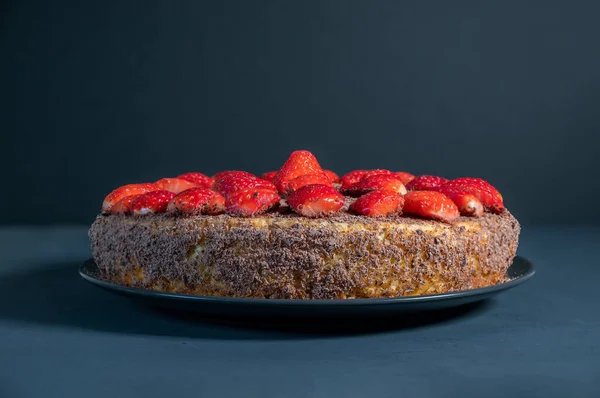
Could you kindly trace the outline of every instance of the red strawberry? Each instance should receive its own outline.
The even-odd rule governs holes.
[[[324,173],[316,175],[309,174],[300,176],[292,180],[288,181],[288,186],[287,190],[288,194],[293,192],[304,186],[317,184],[324,185],[332,185],[330,178]]]
[[[315,157],[311,152],[303,150],[298,151],[294,151],[274,177],[273,182],[281,194],[288,194],[290,191],[288,186],[290,181],[305,175],[322,175],[328,180],[326,175]]]
[[[352,186],[362,179],[362,178],[367,172],[367,170],[357,170],[349,172],[341,177],[341,183],[342,185],[341,190],[349,189]]]
[[[160,189],[169,191],[176,194],[188,189],[198,187],[198,184],[182,179],[176,178],[164,178],[155,182],[155,183]]]
[[[225,204],[227,213],[236,216],[247,217],[264,213],[269,210],[278,206],[280,201],[280,197],[276,190],[259,188],[257,189],[253,188],[251,189],[241,190],[237,191],[226,197]]]
[[[446,194],[457,206],[459,210],[461,215],[466,216],[477,217],[481,217],[484,211],[484,208],[480,200],[474,195],[466,193],[461,192],[457,192],[452,194]]]
[[[435,191],[413,191],[407,193],[404,197],[405,201],[404,208],[404,213],[449,222],[460,216],[460,213],[455,203],[445,195]]]
[[[102,205],[102,212],[108,212],[112,206],[120,200],[127,196],[142,194],[160,189],[159,187],[154,184],[150,183],[143,183],[139,184],[130,184],[122,186],[114,190],[108,195],[106,197]]]
[[[222,213],[225,211],[225,198],[217,192],[206,188],[191,188],[176,195],[168,204],[167,211],[172,213],[193,214],[203,214],[214,215]]]
[[[241,176],[243,175],[249,177],[257,177],[257,176],[251,173],[243,171],[231,170],[226,170],[228,171],[223,171],[216,173],[212,178],[216,181],[215,182],[227,176],[233,175],[234,176]]]
[[[268,181],[272,182],[274,178],[275,174],[276,176],[277,171],[269,171],[271,172],[267,172],[263,174],[262,174],[261,178]]]
[[[403,196],[394,192],[383,190],[378,190],[367,193],[359,198],[350,206],[350,210],[362,215],[370,217],[381,217],[396,214],[401,214],[404,203],[404,199]]]
[[[361,179],[365,179],[364,178],[373,176],[378,175],[390,175],[394,176],[396,174],[389,170],[383,169],[375,169],[373,170],[367,170],[366,172]]]
[[[172,192],[165,190],[159,190],[139,195],[131,204],[131,212],[135,215],[143,215],[151,213],[160,213],[166,211],[168,205],[171,199],[173,199],[176,195]]]
[[[366,175],[358,182],[348,189],[346,193],[352,196],[360,196],[372,191],[379,190],[388,190],[402,195],[406,194],[407,190],[400,180],[395,177],[395,175],[389,174],[376,174],[370,176]]]
[[[414,178],[413,180],[406,184],[406,188],[410,191],[419,191],[434,190],[449,180],[438,176],[423,175]]]
[[[287,201],[289,205],[295,212],[307,217],[321,217],[333,214],[339,211],[344,206],[344,198],[336,189],[328,185],[318,184],[306,185],[295,191],[288,196]]]
[[[377,169],[373,170],[358,170],[350,172],[343,176],[341,180],[342,184],[340,188],[340,192],[347,195],[354,195],[353,190],[354,186],[360,181],[365,178],[377,175],[395,175],[391,171],[383,169]]]
[[[330,170],[324,170],[325,174],[327,175],[330,180],[331,183],[337,184],[341,182],[341,180],[339,176],[334,172]]]
[[[137,194],[139,195],[132,195],[124,197],[112,206],[110,207],[109,212],[115,214],[129,214],[131,209],[131,205],[134,200],[138,198],[142,194]]]
[[[451,197],[458,194],[472,194],[481,202],[486,209],[495,213],[500,213],[505,209],[501,195],[495,188],[485,181],[477,178],[460,178],[448,182],[439,187],[438,191],[446,195]]]
[[[415,176],[407,172],[399,171],[397,172],[395,172],[395,174],[397,177],[397,178],[401,180],[403,184],[407,184],[411,181],[415,179]]]
[[[271,182],[257,177],[249,173],[241,172],[235,172],[216,178],[214,183],[212,189],[218,192],[226,198],[236,192],[251,189],[269,189],[276,192],[275,185]]]
[[[214,183],[214,179],[201,173],[197,172],[189,172],[191,173],[180,174],[177,178],[185,180],[194,183],[199,187],[204,188],[211,188],[212,184]]]

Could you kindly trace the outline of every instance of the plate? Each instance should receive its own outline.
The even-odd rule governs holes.
[[[499,293],[519,285],[531,278],[535,273],[533,263],[517,255],[507,272],[510,280],[504,283],[482,288],[440,294],[389,298],[333,300],[304,300],[236,298],[202,296],[168,293],[129,287],[115,284],[101,279],[99,271],[94,261],[90,259],[80,267],[79,272],[84,279],[102,288],[148,304],[172,310],[199,313],[203,315],[223,317],[319,317],[380,316],[389,313],[439,310],[471,304],[487,299]]]

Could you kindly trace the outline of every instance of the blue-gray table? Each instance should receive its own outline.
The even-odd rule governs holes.
[[[527,283],[502,294],[483,307],[452,318],[360,333],[355,331],[327,333],[299,332],[223,325],[154,311],[91,285],[78,277],[77,267],[90,256],[85,227],[0,227],[0,397],[244,397],[433,397],[444,396],[521,397],[600,397],[600,229],[570,228],[524,229],[518,253],[534,262],[538,274]]]

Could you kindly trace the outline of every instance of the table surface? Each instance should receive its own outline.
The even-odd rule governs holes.
[[[181,397],[186,396],[229,397],[394,397],[403,396],[568,397],[600,397],[600,254],[600,228],[532,228],[523,230],[518,254],[533,261],[538,273],[533,279],[472,310],[451,316],[414,322],[391,322],[392,327],[358,328],[349,327],[324,332],[221,324],[157,312],[87,283],[78,276],[77,267],[90,256],[86,227],[0,227],[0,397]]]

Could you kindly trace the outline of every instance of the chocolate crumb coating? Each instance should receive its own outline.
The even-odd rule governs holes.
[[[242,218],[227,216],[176,216],[165,214],[137,216],[99,215],[89,230],[93,257],[105,279],[122,285],[168,292],[209,296],[297,299],[337,299],[390,297],[441,293],[489,286],[503,281],[516,253],[520,228],[516,219],[507,211],[499,215],[486,213],[480,218],[460,217],[450,224],[404,216],[385,217],[375,219],[343,212],[329,218],[311,219],[295,215],[283,204],[276,212],[251,218]]]

